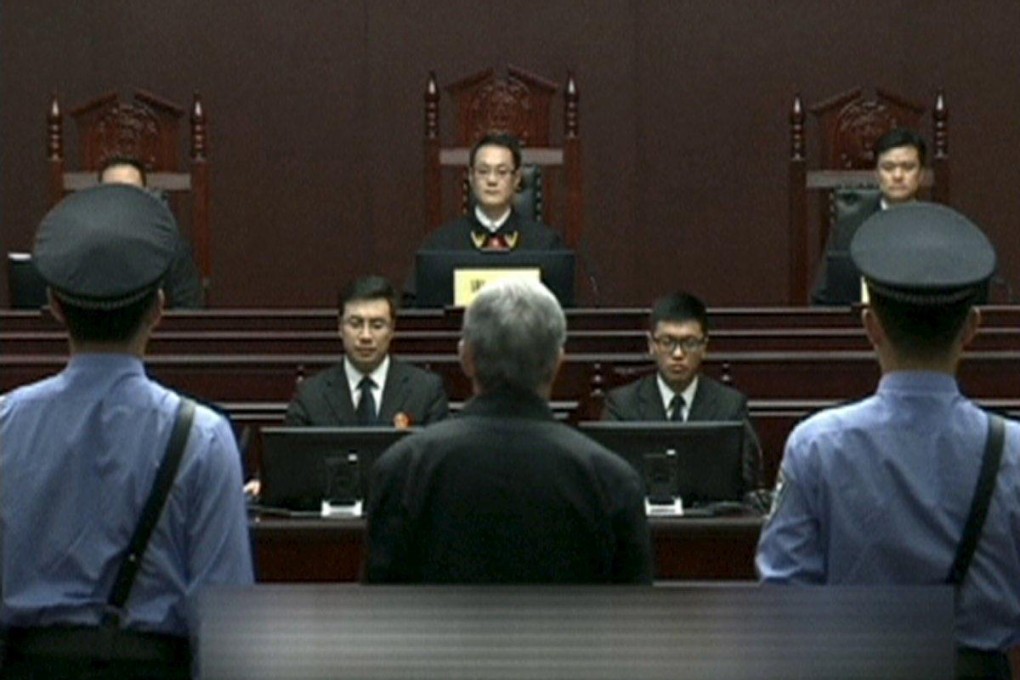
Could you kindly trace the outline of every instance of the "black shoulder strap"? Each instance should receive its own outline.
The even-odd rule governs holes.
[[[988,413],[988,434],[977,485],[961,539],[957,549],[953,564],[946,579],[946,583],[957,586],[962,584],[971,563],[987,514],[1004,447],[1004,420],[999,416]]]
[[[181,462],[195,412],[195,403],[187,398],[181,397],[170,438],[165,453],[148,498],[132,536],[126,555],[119,568],[107,605],[103,623],[109,625],[118,625],[121,612],[128,598],[149,540],[162,511]]]

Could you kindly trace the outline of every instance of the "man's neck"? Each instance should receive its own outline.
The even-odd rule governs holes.
[[[883,375],[896,372],[909,371],[919,371],[943,373],[955,377],[960,357],[960,352],[954,352],[948,356],[927,358],[898,356],[891,352],[879,351],[879,361],[881,369]]]
[[[145,350],[149,336],[146,334],[126,342],[93,342],[89,341],[79,342],[70,337],[69,341],[70,355],[95,354],[122,354],[144,359]]]
[[[551,399],[552,389],[552,383],[537,386],[534,392],[536,396],[548,403]],[[494,394],[500,390],[487,390],[480,385],[477,380],[472,379],[472,391],[474,396],[479,397]]]
[[[486,208],[479,205],[477,208],[480,214],[486,218],[490,223],[499,223],[509,217],[511,210],[510,206],[504,206],[496,208]]]
[[[916,196],[903,201],[891,201],[884,196],[880,197],[880,208],[884,210],[916,202]]]

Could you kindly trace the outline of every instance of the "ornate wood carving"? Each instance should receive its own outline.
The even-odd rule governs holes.
[[[470,146],[479,138],[489,133],[508,133],[517,136],[525,147],[549,146],[550,140],[550,121],[551,101],[558,88],[554,83],[516,67],[508,66],[506,78],[501,77],[491,68],[458,81],[445,88],[455,103],[457,112],[457,139],[462,146]]]
[[[801,98],[799,93],[796,93],[790,115],[791,139],[791,160],[800,160],[806,157],[805,147],[804,128],[805,117]]]
[[[193,103],[190,120],[191,124],[191,160],[204,160],[207,152],[207,142],[206,119],[199,92],[195,92],[193,96]]]
[[[874,168],[874,159],[871,149],[878,138],[895,127],[909,127],[918,130],[924,111],[924,107],[878,88],[873,96],[868,96],[860,89],[854,89],[813,106],[810,110],[819,123],[821,148],[821,167],[828,169],[855,170]]]

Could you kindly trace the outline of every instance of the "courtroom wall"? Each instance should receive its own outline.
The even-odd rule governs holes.
[[[811,103],[859,85],[882,86],[928,106],[937,86],[946,89],[950,111],[953,204],[983,224],[999,248],[1003,273],[1018,285],[1020,212],[1015,187],[1020,186],[1020,65],[1015,46],[1020,30],[1020,5],[1013,0],[915,0],[850,2],[713,0],[507,0],[503,2],[364,0],[131,0],[13,0],[0,5],[0,250],[26,249],[47,206],[45,114],[52,91],[68,109],[108,90],[146,89],[186,105],[195,89],[202,93],[210,123],[214,275],[212,301],[217,306],[313,306],[333,304],[336,286],[350,276],[376,270],[402,282],[423,232],[422,97],[428,70],[436,70],[441,85],[484,68],[511,63],[561,82],[572,68],[580,88],[586,208],[586,252],[604,305],[640,305],[669,287],[690,286],[715,306],[782,304],[787,290],[786,164],[789,151],[787,116],[794,91]],[[5,282],[1,283],[0,304],[8,302]]]

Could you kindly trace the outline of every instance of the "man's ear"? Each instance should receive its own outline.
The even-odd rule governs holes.
[[[557,375],[558,375],[565,357],[565,350],[562,346],[559,351],[555,367],[553,373],[553,380],[554,382]]]
[[[969,311],[963,326],[960,337],[961,347],[966,347],[975,337],[981,325],[982,317],[980,310],[976,307],[971,307]]]
[[[162,318],[165,308],[166,300],[163,288],[159,288],[156,296],[146,313],[144,319],[144,326],[150,331],[156,327]]]
[[[862,309],[861,315],[863,327],[872,346],[876,348],[886,344],[887,337],[879,317],[867,306]]]
[[[52,289],[47,286],[46,291],[47,298],[51,313],[61,324],[66,324],[66,318],[59,300],[53,293]]]
[[[473,379],[475,372],[475,359],[470,347],[464,343],[463,339],[458,342],[458,354],[462,370],[469,379]]]

